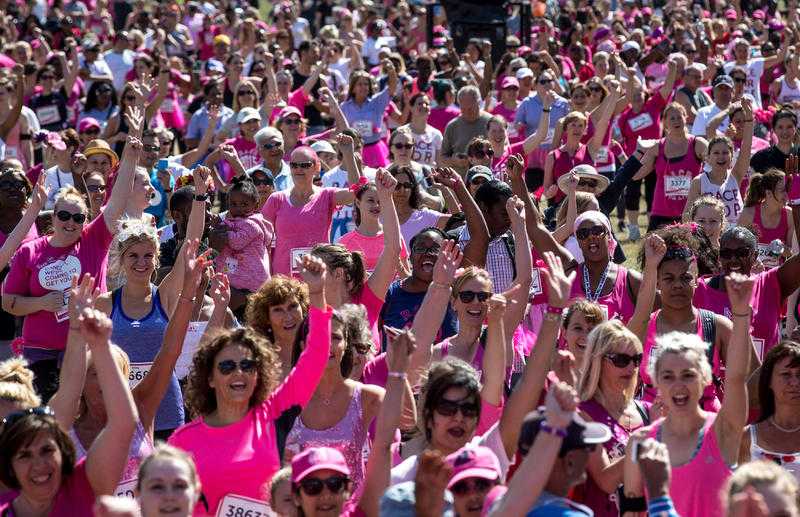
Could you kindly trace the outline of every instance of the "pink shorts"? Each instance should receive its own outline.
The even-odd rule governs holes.
[[[375,168],[388,166],[389,162],[389,150],[387,145],[382,139],[373,144],[365,145],[362,152],[363,161],[365,165]]]

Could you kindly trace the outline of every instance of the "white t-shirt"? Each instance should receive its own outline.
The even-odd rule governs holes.
[[[61,188],[74,185],[73,177],[71,171],[61,171],[57,166],[53,166],[45,171],[45,187],[48,191],[48,197],[45,204],[45,209],[50,210],[54,208],[55,200],[56,196]]]
[[[746,65],[737,65],[735,61],[724,64],[724,70],[726,74],[730,74],[731,70],[735,68],[746,70],[747,75],[747,81],[744,92],[752,96],[755,100],[755,108],[759,110],[762,106],[762,102],[760,90],[760,80],[764,70],[765,58],[750,58]]]
[[[419,134],[412,131],[415,147],[412,154],[412,160],[419,163],[432,167],[436,167],[436,157],[442,146],[443,136],[441,132],[432,126],[428,125],[423,133]],[[410,129],[410,125],[401,126]]]
[[[117,93],[121,93],[126,82],[126,76],[129,71],[133,69],[134,63],[134,53],[127,49],[120,53],[115,53],[113,50],[108,52],[103,56],[113,76],[113,83]]]
[[[705,138],[706,134],[706,129],[709,121],[722,110],[713,102],[711,105],[703,107],[698,110],[690,133],[695,136],[700,136]],[[718,133],[720,134],[724,133],[729,123],[729,119],[727,116],[718,128]]]
[[[331,229],[330,242],[337,242],[341,236],[356,228],[353,221],[353,205],[342,205],[333,214]],[[349,184],[346,171],[339,166],[326,172],[322,177],[322,181],[323,187],[348,188]],[[370,181],[374,181],[376,172],[375,169],[365,167],[363,173]]]
[[[492,450],[498,458],[500,469],[502,474],[501,479],[504,480],[508,472],[511,462],[507,456],[506,452],[499,429],[499,422],[493,425],[484,435],[473,438],[468,445],[476,446],[480,445],[485,446]],[[418,456],[416,455],[406,459],[391,470],[391,477],[390,486],[407,481],[413,481],[415,477],[418,463]]]
[[[80,68],[88,68],[90,75],[95,76],[100,76],[113,77],[112,72],[107,62],[102,57],[92,62],[86,62],[85,58],[82,54],[79,58]],[[84,85],[87,93],[94,81],[91,80],[85,80]]]

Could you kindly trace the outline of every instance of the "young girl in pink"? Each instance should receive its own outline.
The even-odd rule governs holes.
[[[255,186],[249,178],[235,178],[229,192],[229,214],[221,225],[226,230],[224,245],[215,261],[217,270],[227,273],[232,288],[247,292],[255,292],[270,276],[269,250],[272,246],[274,231],[271,223],[266,220],[258,210],[258,202],[259,196]]]

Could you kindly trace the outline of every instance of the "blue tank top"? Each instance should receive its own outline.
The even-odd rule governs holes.
[[[157,287],[151,284],[152,298],[152,306],[150,312],[144,317],[138,320],[130,319],[123,311],[121,301],[121,288],[113,291],[111,319],[113,324],[112,341],[128,354],[131,365],[131,371],[129,375],[129,384],[131,389],[147,375],[157,354],[161,348],[168,323],[168,318],[161,304]],[[155,423],[155,431],[174,429],[184,424],[184,405],[177,377],[173,371],[169,386],[156,414]]]

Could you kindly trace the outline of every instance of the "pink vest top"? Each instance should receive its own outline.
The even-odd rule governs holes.
[[[593,165],[594,162],[588,151],[588,146],[584,144],[580,144],[574,156],[570,156],[570,154],[561,147],[557,148],[552,151],[554,159],[553,172],[553,183],[557,184],[558,178],[568,173],[573,168],[578,165],[585,164]],[[556,202],[560,202],[566,195],[559,190],[554,199]]]
[[[596,302],[602,307],[604,307],[607,313],[607,319],[619,319],[626,323],[628,322],[634,313],[635,305],[629,294],[627,280],[628,272],[626,268],[619,264],[617,271],[616,279],[613,288],[609,294],[600,297]],[[577,274],[572,284],[570,295],[571,300],[587,298],[583,285],[583,268],[585,267],[582,263],[576,270]]]
[[[716,417],[715,413],[710,412],[698,438],[699,448],[688,463],[678,466],[673,466],[670,494],[678,514],[684,517],[724,517],[724,511],[718,495],[731,475],[731,469],[725,462],[720,451],[713,425]],[[663,418],[652,425],[649,436],[660,440],[660,431]]]
[[[788,230],[788,213],[790,209],[787,207],[782,208],[779,224],[773,228],[766,228],[762,220],[761,209],[760,205],[756,205],[754,212],[753,225],[759,230],[757,247],[759,257],[766,268],[776,267],[785,261],[780,257],[774,257],[769,252],[769,246],[772,241],[779,240],[785,243],[786,237]]]
[[[694,150],[695,142],[695,137],[691,136],[688,140],[687,152],[683,157],[669,159],[665,157],[665,144],[666,138],[661,139],[659,143],[659,152],[654,165],[657,180],[652,207],[652,214],[663,217],[677,218],[682,215],[687,199],[692,178],[698,175],[702,168],[702,163],[697,157]]]

